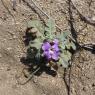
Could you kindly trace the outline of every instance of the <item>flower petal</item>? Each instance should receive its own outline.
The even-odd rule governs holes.
[[[52,54],[52,60],[53,58],[56,62],[58,59],[59,53],[55,52]]]
[[[51,59],[51,55],[49,51],[44,51],[43,55],[44,53],[44,55],[48,60]]]
[[[58,39],[54,39],[53,43],[56,44],[60,43],[59,42]]]
[[[47,49],[48,51],[51,46],[49,42],[45,42],[44,44],[43,42],[42,49],[42,50],[46,51]]]
[[[55,51],[59,51],[59,48],[57,44],[54,44],[52,47],[53,50]]]

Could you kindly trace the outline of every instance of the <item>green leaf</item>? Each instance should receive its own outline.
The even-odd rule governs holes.
[[[66,48],[66,46],[68,42],[68,40],[64,40],[66,41],[61,41],[59,45],[59,47],[63,50],[67,49]]]
[[[66,47],[69,51],[72,47],[73,50],[76,50],[76,45],[71,41],[72,42],[69,41],[66,46]]]
[[[70,35],[70,31],[64,31],[66,32],[62,32],[62,33],[57,35],[57,37],[60,41],[60,45],[61,49],[66,49],[66,45],[69,49],[71,47],[68,45],[69,39],[68,35],[69,36]]]
[[[70,36],[70,31],[64,31],[63,34],[63,38],[65,38],[69,36]]]
[[[56,32],[55,21],[54,20],[50,18],[46,24],[45,31],[47,32],[45,33],[47,37],[49,37],[53,38],[54,34],[55,36],[54,32]]]
[[[76,50],[76,46],[75,43],[71,42],[71,48],[74,50]]]
[[[70,36],[70,31],[64,31],[60,33],[57,33],[56,37],[57,35],[57,37],[60,41],[64,41],[68,39],[68,36]]]
[[[72,54],[67,50],[64,50],[62,54],[63,60],[67,61],[71,60],[71,58]]]
[[[62,66],[65,68],[68,68],[69,65],[70,64],[62,59],[64,58],[60,58],[59,63],[63,65]]]
[[[68,51],[66,50],[64,50],[61,54],[59,62],[63,65],[63,67],[67,68],[69,66],[69,62],[71,59],[72,54]]]
[[[36,20],[31,20],[27,23],[27,27],[30,28],[36,28],[39,32],[44,33],[44,27],[40,21]]]
[[[34,32],[33,31],[36,30],[37,34],[36,36],[38,37],[36,38],[35,39],[30,41],[29,44],[29,48],[27,50],[27,57],[31,58],[33,58],[31,59],[36,58],[36,62],[37,61],[40,59],[40,52],[39,52],[41,48],[42,43],[44,38],[44,27],[40,21],[36,20],[30,20],[27,24],[27,28],[28,28],[32,29],[30,31]],[[33,29],[34,29],[34,30],[33,30]]]
[[[38,49],[40,49],[42,44],[41,39],[36,39],[32,41],[30,41],[29,45],[31,46],[29,47],[34,47]]]
[[[32,41],[30,41],[28,50],[27,51],[28,58],[36,58],[36,61],[40,60],[40,51],[42,44],[40,40],[41,39],[36,39]]]
[[[71,48],[71,43],[69,41],[66,45],[66,47],[69,51]]]

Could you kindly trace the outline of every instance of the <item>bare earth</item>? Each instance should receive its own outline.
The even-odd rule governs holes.
[[[39,76],[34,76],[34,78],[26,84],[24,85],[19,85],[17,81],[17,76],[19,76],[23,68],[25,67],[20,60],[25,55],[27,47],[24,44],[24,40],[23,36],[25,35],[26,25],[26,21],[28,21],[31,19],[38,19],[43,20],[43,18],[46,22],[47,17],[40,12],[33,4],[30,0],[16,0],[17,2],[16,6],[16,10],[15,12],[12,8],[12,4],[11,0],[1,0],[0,3],[0,95],[95,95],[95,51],[94,53],[90,51],[84,50],[80,50],[76,52],[73,58],[73,62],[71,70],[70,79],[70,86],[69,83],[68,79],[69,73],[69,69],[67,70],[66,75],[66,83],[62,77],[64,74],[64,69],[54,77],[44,72]],[[90,19],[91,20],[95,21],[95,0],[72,0],[73,3],[77,10],[75,8],[71,8],[73,20],[73,25],[75,30],[77,34],[77,39],[80,44],[84,44],[95,43],[95,24],[93,25],[81,20],[77,11],[78,10],[82,15]],[[39,7],[50,16],[53,17],[56,21],[56,23],[61,29],[66,30],[70,30],[71,28],[70,23],[67,21],[70,20],[69,5],[69,1],[71,0],[34,0]],[[28,4],[22,1],[26,1],[30,4],[31,4],[32,8],[28,6]],[[22,80],[26,79],[22,76]],[[69,85],[69,90],[67,85]],[[35,9],[36,11],[32,10]],[[91,3],[89,2],[92,1]]]

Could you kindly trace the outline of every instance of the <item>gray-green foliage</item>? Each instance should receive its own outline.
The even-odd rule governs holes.
[[[56,38],[59,40],[59,45],[61,52],[59,61],[56,63],[61,64],[66,68],[69,66],[70,59],[71,61],[72,53],[70,52],[71,48],[72,50],[76,50],[76,46],[74,42],[70,39],[71,35],[70,36],[70,31],[61,31],[61,33],[57,33],[55,36],[56,28],[55,22],[54,20],[50,18],[47,22],[46,25],[46,26],[41,23],[41,22],[37,20],[33,20],[29,21],[27,25],[29,25],[26,27],[31,28],[31,32],[32,32],[32,28],[36,28],[37,30],[37,34],[36,32],[37,38],[33,39],[35,40],[30,41],[30,45],[28,51],[28,55],[29,53],[30,58],[32,58],[36,57],[38,60],[39,62],[41,55],[41,48],[42,44],[45,39],[52,40]]]
[[[30,28],[36,28],[39,32],[44,33],[44,27],[42,23],[38,20],[31,20],[27,23],[27,27]]]
[[[58,36],[58,38],[60,41],[60,45],[59,45],[61,49],[61,53],[59,63],[61,63],[65,68],[69,66],[69,62],[71,61],[72,53],[71,54],[70,50],[76,50],[76,46],[74,42],[73,43],[72,39],[69,38],[71,38],[70,31],[64,31],[66,32],[62,32],[60,35],[62,36]]]
[[[46,38],[51,39],[52,39],[56,36],[54,35],[56,31],[55,22],[54,20],[50,18],[47,22],[46,24],[45,31]]]
[[[37,20],[33,20],[32,22],[32,20],[27,23],[27,28],[31,28],[30,33],[31,31],[31,34],[35,32],[33,30],[37,30],[35,31],[36,33],[35,34],[36,36],[37,37],[29,42],[29,47],[27,51],[28,55],[27,53],[28,57],[29,58],[33,58],[31,59],[36,58],[35,61],[36,59],[36,61],[40,59],[41,55],[40,51],[42,43],[44,38],[43,33],[44,35],[44,27],[41,22]]]
[[[71,59],[72,54],[67,50],[63,50],[60,56],[60,60],[59,61],[63,66],[63,67],[67,68],[69,66],[69,62]]]

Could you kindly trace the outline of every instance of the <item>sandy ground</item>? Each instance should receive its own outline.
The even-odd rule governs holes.
[[[61,77],[60,76],[64,75],[64,73],[59,74],[54,77],[51,75],[44,72],[39,76],[34,76],[34,78],[26,84],[24,85],[19,85],[17,82],[17,78],[16,76],[20,75],[21,71],[25,67],[20,60],[25,55],[27,47],[24,44],[24,40],[23,36],[25,35],[26,27],[26,22],[30,20],[31,19],[36,19],[45,20],[48,18],[42,14],[33,4],[30,0],[24,0],[26,1],[30,4],[31,4],[32,8],[28,6],[29,5],[22,1],[20,2],[17,0],[16,9],[16,11],[13,10],[11,0],[3,0],[3,4],[0,0],[0,95],[95,95],[95,53],[87,50],[80,50],[76,52],[73,58],[73,62],[71,70],[67,69],[66,75],[65,75],[66,81]],[[71,24],[73,24],[73,28],[74,28],[77,35],[76,38],[80,44],[84,44],[95,43],[95,36],[94,38],[95,32],[95,25],[86,22],[81,20],[77,11],[78,10],[82,15],[92,20],[95,20],[95,1],[93,0],[91,4],[90,1],[92,0],[72,0],[73,3],[77,10],[74,7],[71,8],[71,13],[73,19],[70,25],[69,19],[70,21],[70,14],[69,7],[70,9],[69,1],[71,0],[35,0],[36,4],[45,12],[56,20],[56,23],[61,29],[66,30],[70,30],[71,28]],[[71,72],[70,74],[70,85],[69,82],[69,71]],[[22,77],[22,82],[25,78],[26,77]],[[60,69],[63,70],[64,72],[64,69]]]

